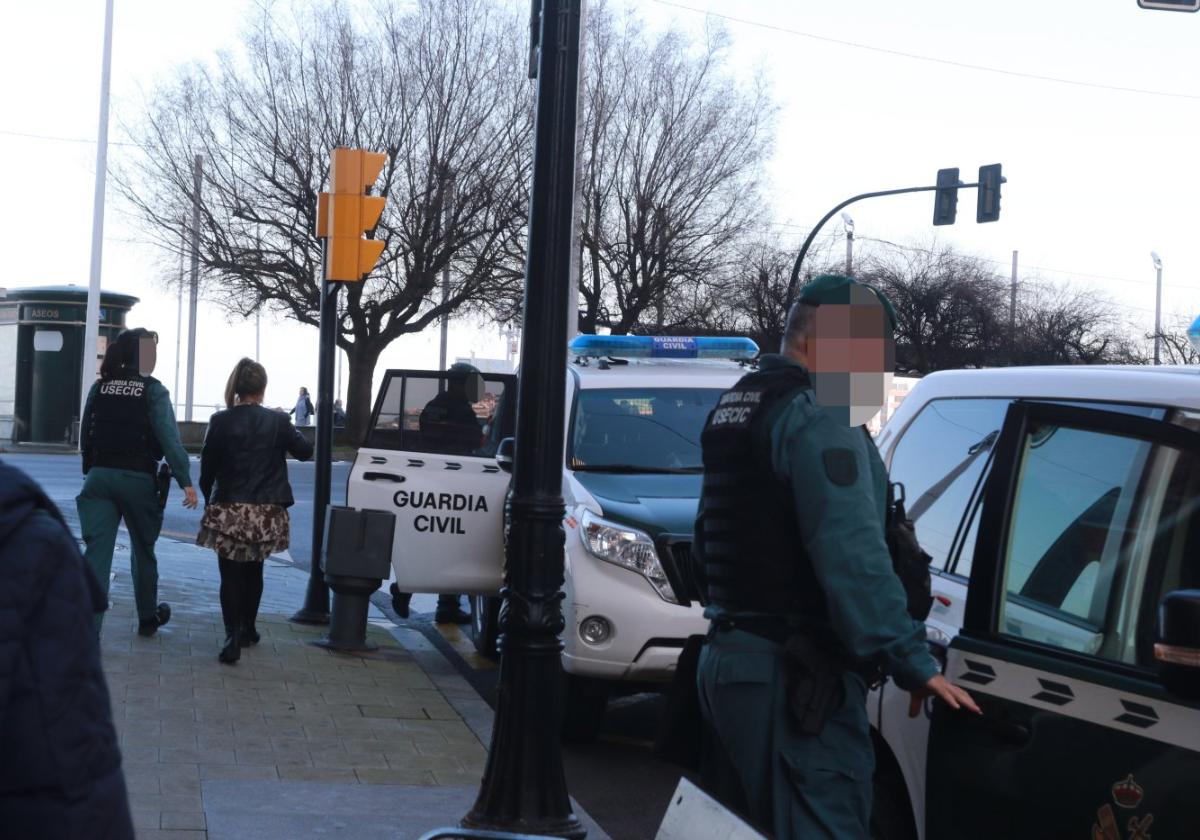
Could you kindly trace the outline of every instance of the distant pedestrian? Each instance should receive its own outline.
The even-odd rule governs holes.
[[[315,415],[315,410],[306,387],[299,388],[299,395],[294,408],[289,411],[290,414],[295,416],[295,422],[296,426],[305,426],[309,425],[310,419]]]
[[[82,467],[86,479],[76,502],[89,565],[106,596],[119,521],[124,520],[130,534],[132,578],[141,636],[151,636],[171,618],[169,605],[157,602],[158,572],[154,547],[164,519],[156,477],[159,461],[165,457],[175,480],[185,492],[184,507],[195,508],[199,502],[190,477],[188,456],[181,443],[169,392],[152,374],[156,364],[157,334],[141,328],[122,331],[106,350],[99,379],[90,390],[82,413],[81,432]]]
[[[134,835],[107,685],[102,670],[93,616],[106,608],[106,597],[57,509],[34,482],[16,468],[0,463],[0,836],[16,838],[131,840]]]
[[[333,406],[333,422],[334,428],[344,428],[346,424],[346,413],[340,399],[335,399]]]
[[[226,387],[226,409],[211,416],[202,450],[200,486],[205,500],[205,510],[196,542],[217,552],[220,575],[220,601],[227,638],[218,658],[227,665],[239,661],[241,647],[256,644],[260,639],[255,622],[263,589],[263,561],[273,553],[287,549],[290,543],[290,522],[287,508],[294,503],[285,456],[308,461],[314,448],[285,415],[262,406],[268,376],[262,365],[245,357],[234,367]]]

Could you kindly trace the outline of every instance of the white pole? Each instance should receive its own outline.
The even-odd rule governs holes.
[[[256,361],[261,363],[260,340],[260,312],[256,309],[255,316],[255,361]]]
[[[183,289],[185,264],[184,264],[186,245],[186,222],[181,217],[181,239],[180,262],[178,280],[176,342],[174,388],[172,392],[175,412],[178,413],[180,392],[180,379],[182,336],[182,323]]]
[[[454,178],[448,178],[444,188],[443,207],[443,221],[442,225],[445,236],[448,242],[452,235],[451,225],[452,215],[452,206],[454,191]],[[440,331],[440,370],[447,370],[448,335],[449,311],[445,311],[441,320]],[[450,266],[448,260],[443,269],[442,280],[442,303],[444,307],[448,301],[450,290]]]
[[[113,13],[113,0],[106,0],[98,133],[96,163],[93,220],[88,297],[86,310],[85,331],[81,372],[79,415],[81,422],[84,404],[96,376],[99,325],[103,234],[106,180]],[[80,442],[86,432],[81,428],[79,434]]]
[[[853,247],[854,233],[852,227],[847,227],[846,234],[846,276],[852,276]]]
[[[191,422],[193,417],[195,350],[198,290],[199,258],[200,194],[202,182],[203,155],[197,154],[194,159],[191,246],[191,269],[189,295],[188,360],[187,367],[185,420]]]
[[[1010,348],[1009,353],[1009,365],[1013,366],[1016,346],[1016,310],[1018,275],[1018,251],[1014,250],[1012,254],[1012,265],[1010,298],[1009,337]]]
[[[1161,299],[1162,277],[1162,264],[1160,260],[1156,270],[1156,289],[1155,312],[1154,343],[1154,365],[1160,365],[1160,358],[1161,320]]]

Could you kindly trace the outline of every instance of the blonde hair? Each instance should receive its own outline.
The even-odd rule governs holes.
[[[225,391],[225,399],[227,408],[232,408],[242,398],[249,396],[257,396],[264,393],[268,381],[265,369],[260,363],[248,358],[242,358],[235,366],[228,379]]]

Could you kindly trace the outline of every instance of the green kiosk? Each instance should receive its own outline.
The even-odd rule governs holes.
[[[70,445],[76,441],[78,420],[80,411],[81,372],[88,288],[72,285],[62,285],[0,290],[0,445],[26,443]],[[102,356],[108,342],[124,328],[127,314],[138,298],[123,294],[101,292],[98,356]]]

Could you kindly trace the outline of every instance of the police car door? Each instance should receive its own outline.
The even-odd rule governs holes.
[[[1097,839],[1200,837],[1200,697],[1195,679],[1200,669],[1176,666],[1169,673],[1156,658],[1156,617],[1167,594],[1200,587],[1200,436],[1169,417],[1164,421],[1071,406],[1016,402],[1008,409],[986,491],[962,632],[949,647],[946,675],[973,693],[984,713],[980,716],[933,705],[927,768],[927,838],[1089,837]],[[1182,671],[1192,684],[1180,686],[1171,676]],[[1200,665],[1200,650],[1184,656]],[[1200,619],[1188,631],[1200,636]],[[1190,639],[1188,648],[1200,648],[1200,639]]]
[[[358,452],[348,483],[347,504],[352,507],[391,511],[397,518],[391,558],[397,584],[402,591],[494,594],[499,590],[503,559],[503,507],[510,476],[498,468],[495,457],[499,441],[511,435],[515,410],[515,377],[507,375],[404,370],[389,370],[385,376],[374,411],[366,443]]]

